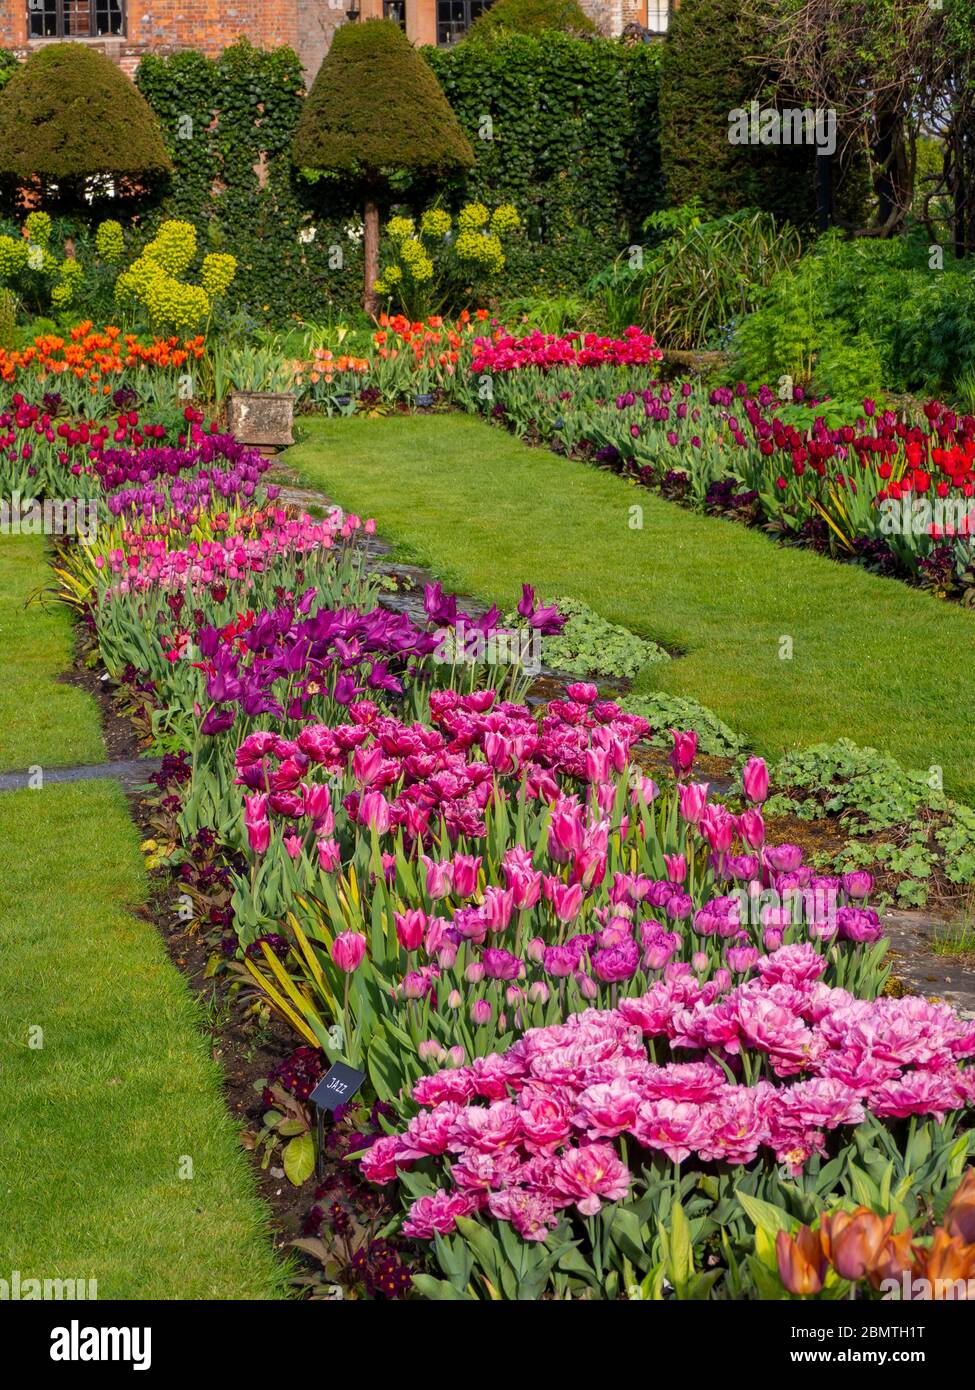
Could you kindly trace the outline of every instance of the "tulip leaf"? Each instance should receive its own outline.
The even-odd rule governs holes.
[[[418,1274],[413,1276],[413,1286],[424,1298],[434,1301],[476,1301],[471,1294],[459,1290],[452,1284],[445,1280],[439,1280],[427,1274]]]

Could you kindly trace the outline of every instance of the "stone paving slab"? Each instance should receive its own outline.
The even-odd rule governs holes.
[[[161,759],[147,758],[143,759],[120,760],[91,765],[77,765],[65,768],[41,768],[42,785],[64,783],[74,783],[89,780],[101,780],[116,779],[127,789],[144,785],[151,774],[161,767]],[[28,771],[0,774],[0,792],[30,789],[35,774]]]
[[[936,934],[945,928],[946,923],[920,912],[891,910],[883,914],[883,924],[891,942],[891,955],[893,959],[893,976],[906,987],[906,991],[944,1000],[968,1015],[975,1016],[975,972],[965,957],[935,954],[931,946]]]

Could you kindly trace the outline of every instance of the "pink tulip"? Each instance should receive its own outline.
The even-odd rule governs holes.
[[[423,941],[427,923],[426,914],[420,909],[411,909],[403,913],[394,913],[394,922],[396,935],[400,945],[406,952],[411,953],[418,950]]]
[[[690,824],[697,825],[707,803],[708,783],[688,783],[680,786],[678,790],[681,816]]]
[[[670,756],[670,761],[676,778],[681,781],[690,772],[696,756],[697,746],[697,734],[693,731],[680,733],[672,729],[670,732],[674,742],[674,746]]]
[[[559,863],[566,863],[574,855],[581,851],[585,842],[585,812],[583,807],[577,806],[554,811],[550,822],[548,838],[548,848],[550,856]]]
[[[699,823],[699,830],[714,852],[721,853],[726,852],[732,844],[737,823],[735,818],[720,804],[710,804],[703,810]]]
[[[583,897],[583,888],[581,884],[566,885],[559,883],[553,887],[552,902],[555,913],[560,921],[567,924],[575,920],[580,911]]]
[[[263,794],[244,797],[245,807],[244,815],[249,847],[254,854],[262,854],[266,852],[270,839],[270,824],[267,814],[268,796]]]
[[[513,906],[520,911],[534,907],[539,899],[542,882],[542,873],[518,866],[505,864],[504,871],[507,885],[511,892]]]
[[[866,899],[871,893],[873,886],[873,876],[867,871],[853,871],[843,875],[843,888],[848,897],[856,899]]]
[[[388,830],[391,822],[389,805],[381,791],[371,791],[363,794],[359,804],[359,823],[373,829],[381,835]]]
[[[763,845],[765,837],[765,829],[763,817],[759,810],[752,808],[748,808],[737,817],[738,831],[743,841],[749,848],[758,849]]]
[[[500,932],[506,929],[510,923],[513,906],[513,890],[503,890],[495,885],[490,885],[484,891],[484,901],[482,907],[488,929],[493,932]]]
[[[334,939],[331,951],[332,958],[336,966],[346,974],[350,974],[358,968],[365,954],[367,944],[365,936],[355,931],[347,931],[337,935]]]
[[[461,898],[466,898],[473,895],[477,887],[478,874],[482,861],[481,856],[474,856],[458,854],[453,857],[450,867],[451,880],[454,892]]]
[[[341,850],[338,842],[333,839],[318,839],[317,844],[317,849],[320,868],[325,872],[332,873],[339,870],[341,863]]]
[[[427,896],[434,901],[438,901],[447,895],[450,890],[450,865],[432,860],[427,855],[422,855],[422,859],[426,872],[426,878],[425,883]]]
[[[687,863],[684,855],[668,855],[664,854],[669,881],[677,885],[685,882],[687,874]]]
[[[746,800],[755,805],[763,803],[767,799],[769,788],[769,779],[766,765],[763,759],[758,757],[752,757],[745,763],[742,773],[742,779]]]
[[[311,819],[317,834],[331,835],[334,828],[334,816],[328,787],[322,784],[304,787],[305,814]]]

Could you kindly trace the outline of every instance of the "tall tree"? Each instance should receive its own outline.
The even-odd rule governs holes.
[[[870,235],[891,236],[901,230],[913,203],[916,166],[914,136],[935,91],[944,86],[946,58],[942,37],[943,5],[924,0],[778,0],[767,29],[767,51],[774,63],[780,84],[810,106],[832,111],[847,144],[864,143],[870,154],[875,206],[873,225],[854,229]],[[768,13],[767,0],[745,0],[752,13]]]
[[[293,154],[295,164],[352,183],[357,187],[363,200],[365,281],[362,307],[374,317],[380,304],[374,287],[379,275],[380,205],[412,180],[447,177],[472,167],[475,156],[431,68],[421,59],[398,25],[391,21],[373,20],[340,27],[306,100],[294,139]]]

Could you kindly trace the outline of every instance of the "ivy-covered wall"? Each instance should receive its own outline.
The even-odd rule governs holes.
[[[472,175],[444,192],[452,206],[475,196],[490,204],[513,201],[527,224],[527,236],[509,257],[503,292],[576,291],[639,233],[643,218],[661,204],[657,101],[658,46],[629,47],[610,41],[583,43],[554,34],[539,38],[515,36],[490,46],[463,44],[450,51],[422,48],[478,154]],[[191,49],[142,59],[135,81],[160,119],[175,168],[164,203],[142,212],[140,230],[149,234],[163,217],[185,217],[198,227],[202,251],[228,249],[240,260],[235,297],[260,318],[283,324],[291,314],[312,319],[346,315],[359,303],[362,279],[360,210],[345,190],[327,179],[311,185],[291,167],[291,145],[303,98],[302,66],[291,49],[260,50],[241,40],[215,60]]]
[[[467,43],[450,50],[423,49],[476,151],[477,163],[467,182],[467,193],[489,203],[511,200],[524,216],[529,230],[525,245],[509,259],[510,288],[527,291],[539,281],[568,290],[582,284],[640,232],[644,217],[663,205],[657,108],[660,48],[657,44],[629,46],[607,41],[581,42],[553,33],[539,38],[517,35],[489,45]]]
[[[235,296],[256,314],[278,324],[291,315],[312,318],[350,311],[358,301],[363,274],[355,207],[296,176],[291,163],[291,146],[304,94],[301,64],[288,47],[265,52],[242,40],[214,61],[191,49],[166,57],[147,56],[140,65],[135,81],[161,120],[175,168],[168,197],[152,218],[183,217],[195,223],[207,248],[231,250],[239,262]]]

